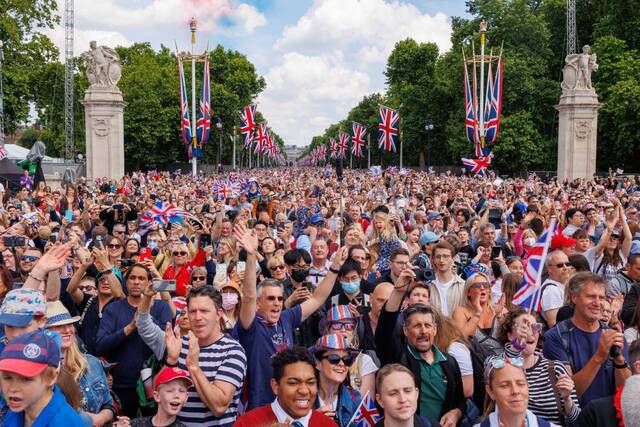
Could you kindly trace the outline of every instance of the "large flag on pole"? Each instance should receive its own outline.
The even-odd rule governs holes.
[[[182,136],[185,143],[190,147],[192,143],[191,121],[190,119],[187,95],[186,87],[183,64],[182,59],[178,55],[178,64],[180,77],[181,113],[181,126]],[[189,150],[189,155],[191,158],[191,150]]]
[[[363,152],[363,148],[366,144],[366,128],[362,125],[356,122],[353,122],[352,127],[352,135],[351,139],[352,143],[351,153],[357,157],[364,157]]]
[[[480,139],[478,131],[477,120],[474,108],[474,98],[468,72],[466,58],[464,62],[465,96],[465,125],[467,140],[474,145],[474,149],[479,148]],[[477,156],[479,156],[483,153],[477,151],[473,153]]]
[[[339,148],[338,150],[338,145],[337,141],[333,138],[330,138],[330,143],[331,153],[330,158],[333,159],[337,159],[339,154],[338,155]]]
[[[532,311],[541,312],[541,278],[544,264],[555,229],[557,221],[553,219],[548,227],[539,238],[533,247],[528,251],[523,280],[521,285],[514,295],[513,300],[513,304],[527,308]]]
[[[254,140],[256,143],[254,153],[257,154],[265,151],[268,145],[268,134],[267,130],[266,123],[262,123],[257,127],[257,131],[254,136]]]
[[[396,145],[398,141],[398,132],[399,114],[394,110],[385,106],[380,106],[379,113],[378,138],[379,148],[389,151],[396,152]]]
[[[338,151],[339,157],[344,159],[346,156],[346,152],[348,144],[349,136],[348,134],[342,131],[341,130],[339,137]]]
[[[197,138],[196,157],[202,157],[202,149],[208,140],[210,135],[211,121],[210,87],[210,74],[208,56],[205,56],[204,67],[202,92],[199,107],[198,115],[196,125],[196,134]]]
[[[492,69],[490,64],[489,69],[489,75],[487,85],[487,101],[485,113],[485,138],[486,146],[484,151],[487,155],[490,150],[490,147],[494,144],[497,138],[499,130],[502,101],[502,86],[503,64],[502,58],[500,57],[497,64],[495,77],[492,81]]]
[[[249,149],[253,141],[254,137],[254,131],[256,127],[255,119],[256,105],[249,105],[244,108],[240,115],[241,121],[241,132],[243,139],[243,149]]]

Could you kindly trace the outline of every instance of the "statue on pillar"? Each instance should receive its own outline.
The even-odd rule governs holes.
[[[597,58],[596,54],[590,54],[590,45],[585,45],[582,49],[582,53],[567,55],[565,59],[565,66],[563,69],[563,80],[561,84],[563,92],[571,90],[588,90],[593,91],[591,79],[592,72],[598,70]]]
[[[90,50],[81,54],[81,56],[85,62],[86,66],[86,73],[89,81],[92,87],[98,86],[105,87],[115,87],[120,79],[121,75],[121,68],[119,56],[115,50],[106,46],[97,46],[96,41],[90,41]]]

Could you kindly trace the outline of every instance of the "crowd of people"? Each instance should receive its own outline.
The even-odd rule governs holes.
[[[17,192],[0,187],[0,426],[300,426],[353,426],[366,409],[378,414],[369,426],[512,426],[640,426],[640,201],[640,178],[627,176],[563,182],[531,175],[527,178],[457,176],[405,170],[347,170],[339,177],[329,168],[279,168],[238,171],[220,176],[191,176],[154,171],[133,173],[119,180],[79,180],[60,189],[50,189],[44,181],[25,181]],[[539,283],[539,304],[518,304],[523,283]],[[539,239],[547,231],[552,233],[548,250],[543,251]],[[541,263],[540,274],[532,279],[533,263]]]

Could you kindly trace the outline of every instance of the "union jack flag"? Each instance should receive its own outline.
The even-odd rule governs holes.
[[[471,172],[477,174],[482,175],[486,174],[488,168],[491,162],[491,156],[483,156],[475,159],[461,158],[463,165]]]
[[[339,154],[338,153],[338,145],[337,141],[333,138],[330,138],[330,145],[331,151],[330,158],[335,159],[337,159]]]
[[[343,160],[346,156],[346,152],[348,144],[349,139],[349,135],[341,130],[339,138],[338,151],[339,158],[343,158]]]
[[[242,187],[241,183],[227,179],[223,179],[214,182],[212,190],[217,196],[218,200],[224,200],[228,198],[236,198],[240,196],[241,191]]]
[[[263,152],[268,148],[268,137],[269,139],[266,123],[263,123],[258,126],[257,131],[254,136],[254,141],[256,142],[256,146],[254,152],[256,154]]]
[[[249,105],[244,108],[240,115],[241,119],[241,131],[243,139],[243,149],[249,149],[254,139],[254,131],[256,127],[255,119],[256,105]]]
[[[181,109],[181,126],[182,136],[185,143],[190,146],[192,143],[192,133],[187,96],[184,72],[182,60],[179,56],[178,61],[180,80]],[[191,158],[191,149],[188,154]]]
[[[0,160],[4,159],[4,158],[8,157],[8,153],[5,147],[4,146],[0,146]]]
[[[380,106],[379,114],[378,135],[379,148],[383,148],[384,150],[396,152],[396,144],[398,140],[398,132],[399,114],[394,110],[385,106]]]
[[[278,147],[275,141],[270,133],[268,133],[268,149],[267,147],[269,157],[273,159],[275,159],[278,151]]]
[[[153,222],[157,222],[161,224],[167,224],[172,217],[182,217],[186,216],[190,218],[191,214],[181,208],[176,207],[166,202],[158,201],[151,209],[141,217],[141,225],[149,224]]]
[[[494,79],[492,75],[492,67],[489,65],[489,72],[487,84],[487,97],[485,109],[485,147],[482,148],[486,155],[497,138],[499,130],[501,112],[502,98],[502,90],[503,60],[499,58]]]
[[[367,392],[361,402],[349,423],[347,425],[350,427],[372,427],[382,418],[376,406],[374,401],[371,397],[369,392]]]
[[[351,153],[357,157],[364,157],[363,152],[363,146],[366,145],[365,137],[366,135],[366,128],[362,125],[356,122],[353,122],[352,127],[352,135],[351,139],[352,143]]]
[[[210,73],[208,57],[205,57],[204,68],[202,94],[200,101],[198,116],[196,124],[197,126],[196,130],[197,142],[195,153],[196,157],[202,157],[202,149],[208,140],[210,135],[211,121],[210,87]]]
[[[483,154],[479,148],[480,144],[479,128],[476,115],[476,111],[474,107],[475,103],[475,98],[473,94],[469,78],[466,60],[465,61],[464,68],[465,90],[465,118],[466,116],[465,125],[467,138],[474,146],[474,155],[479,158]],[[475,87],[475,67],[474,69],[474,89]]]
[[[327,150],[327,148],[325,144],[323,144],[318,147],[318,157],[320,162],[325,162],[326,158]]]
[[[537,312],[541,312],[541,277],[544,264],[548,251],[556,226],[557,220],[553,219],[548,227],[543,233],[534,245],[528,252],[528,257],[526,263],[523,280],[521,285],[514,295],[513,300],[513,304],[534,310]]]

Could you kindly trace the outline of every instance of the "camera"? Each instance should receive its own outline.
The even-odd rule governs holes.
[[[433,269],[429,268],[419,268],[416,273],[416,281],[426,282],[430,282],[434,280],[435,279],[435,275]]]

